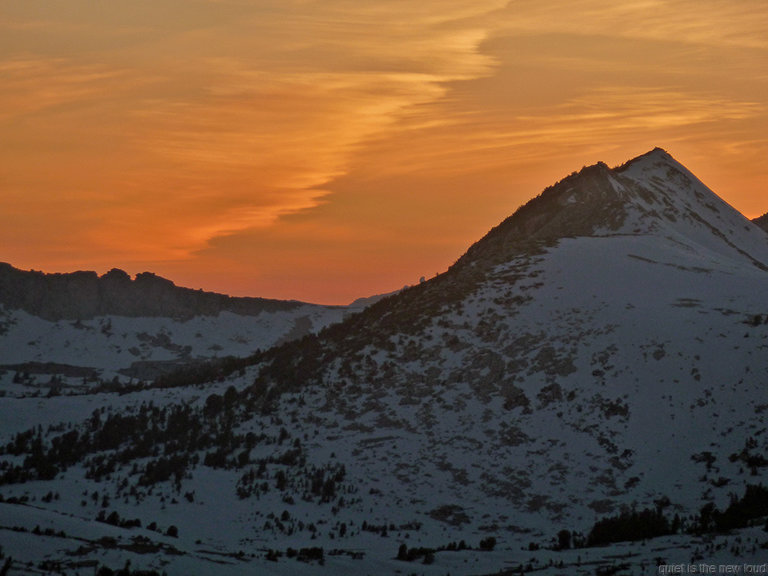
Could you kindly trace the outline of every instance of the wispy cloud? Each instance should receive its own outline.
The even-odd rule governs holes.
[[[327,192],[322,185],[344,173],[356,149],[368,139],[389,129],[406,108],[443,98],[447,82],[470,79],[490,73],[494,62],[478,50],[486,31],[467,20],[502,5],[491,0],[472,4],[452,2],[438,12],[400,1],[369,3],[330,2],[230,3],[224,16],[199,4],[176,15],[188,25],[152,23],[146,10],[133,11],[123,24],[115,23],[115,14],[128,7],[103,9],[104,22],[115,25],[116,42],[102,51],[54,58],[8,58],[0,66],[7,79],[0,95],[5,130],[21,132],[17,120],[46,113],[50,128],[72,141],[68,147],[54,152],[60,163],[77,162],[76,152],[101,139],[101,131],[110,130],[120,153],[112,154],[108,147],[100,157],[101,172],[59,173],[59,187],[76,205],[86,189],[103,188],[103,199],[88,206],[101,220],[89,233],[102,238],[101,247],[152,259],[188,257],[218,235],[272,224],[282,216],[317,206]],[[105,40],[97,18],[89,14],[93,27],[83,35],[100,48]],[[32,186],[16,168],[6,166],[20,186]],[[157,9],[162,22],[173,2],[164,1]],[[151,243],[141,240],[147,228],[156,230]],[[25,120],[27,136],[38,119]],[[62,30],[74,24],[63,20]]]
[[[562,3],[555,0],[517,0],[510,3],[504,23],[508,31],[539,34],[550,32],[565,32],[586,35],[617,36],[650,39],[661,41],[706,45],[722,45],[727,44],[746,47],[768,48],[768,39],[764,33],[768,24],[768,9],[762,0],[745,0],[738,2],[723,0],[709,0],[704,3],[693,0],[633,0],[618,2],[608,2],[604,0],[573,0],[564,10]]]
[[[64,105],[73,104],[87,105],[122,88],[125,80],[120,71],[97,65],[77,65],[60,58],[11,58],[6,60],[0,60],[0,75],[4,79],[0,87],[0,122]]]

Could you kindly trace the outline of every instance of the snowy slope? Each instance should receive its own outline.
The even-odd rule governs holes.
[[[329,324],[340,321],[348,311],[340,307],[325,307],[306,304],[288,310],[264,311],[254,316],[223,312],[213,316],[202,315],[187,319],[148,317],[101,316],[81,321],[64,320],[52,321],[34,316],[22,310],[5,310],[0,313],[0,323],[3,327],[0,336],[0,365],[23,371],[48,375],[74,373],[81,375],[91,374],[110,380],[115,374],[142,379],[151,379],[172,367],[193,361],[230,355],[246,356],[257,350],[319,330]],[[79,370],[65,370],[56,367],[36,366],[22,366],[31,363],[41,364],[52,363],[79,367]]]
[[[381,300],[344,322],[254,356],[252,364],[210,383],[129,393],[45,398],[0,398],[1,444],[0,546],[37,568],[47,558],[63,562],[59,572],[75,570],[74,558],[119,568],[130,558],[133,567],[179,574],[393,574],[484,574],[535,570],[537,574],[651,574],[658,563],[746,565],[765,561],[763,516],[754,505],[756,526],[716,534],[705,525],[702,507],[709,503],[721,512],[765,478],[768,469],[766,424],[768,369],[768,235],[716,196],[663,150],[657,149],[616,168],[592,165],[552,186],[481,239],[444,275]],[[654,511],[678,522],[677,533],[642,542],[566,550],[550,549],[562,530],[588,537],[596,521],[633,509]],[[401,546],[434,548],[431,564],[415,553],[413,563],[395,559]],[[115,526],[96,521],[100,514],[141,521],[141,527]],[[39,358],[68,359],[53,339]],[[323,563],[297,551],[323,548]],[[136,334],[113,320],[113,335]],[[79,449],[63,450],[65,433]],[[170,525],[179,527],[178,538],[165,533]],[[9,371],[1,385],[12,387]],[[173,339],[191,347],[194,339]]]

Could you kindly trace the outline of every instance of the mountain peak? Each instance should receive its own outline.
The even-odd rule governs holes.
[[[762,234],[758,234],[755,226],[703,184],[690,171],[663,148],[657,147],[612,169],[602,162],[584,167],[559,181],[525,204],[469,249],[460,261],[476,267],[482,262],[492,266],[525,252],[538,251],[565,238],[622,234],[633,235],[664,235],[677,237],[692,250],[710,249],[722,254],[735,255],[762,269],[768,260],[768,248]],[[739,237],[738,244],[749,246],[749,250],[737,249],[730,239],[735,234]]]
[[[697,181],[696,177],[683,165],[664,149],[657,147],[646,153],[636,157],[613,169],[613,173],[626,176],[635,179],[647,180],[656,177],[656,179],[667,179],[672,178],[675,174],[687,181]]]
[[[646,164],[657,164],[666,163],[676,165],[680,165],[669,152],[660,147],[656,147],[645,153],[635,157],[629,160],[623,164],[614,168],[615,171],[620,172],[631,166],[639,163]]]

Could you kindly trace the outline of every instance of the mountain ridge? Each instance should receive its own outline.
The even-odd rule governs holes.
[[[420,293],[428,301],[445,303],[485,279],[493,267],[522,255],[529,256],[539,255],[565,238],[596,235],[637,235],[643,232],[653,232],[659,224],[678,226],[677,220],[687,218],[698,226],[702,221],[690,215],[690,207],[683,202],[683,210],[672,211],[674,203],[656,186],[649,190],[639,188],[630,176],[633,169],[641,173],[662,169],[696,188],[690,195],[711,211],[715,201],[740,225],[751,227],[752,223],[708,189],[665,150],[657,147],[612,169],[602,162],[587,166],[557,182],[523,205],[473,244],[446,272],[418,285],[409,287],[374,304],[364,315],[347,321],[357,325],[372,324],[374,315],[397,300],[408,301]],[[750,242],[761,242],[762,259],[755,258],[743,251],[734,250],[735,255],[742,256],[759,269],[768,271],[768,236],[753,233]],[[711,225],[707,229],[721,241],[724,235]],[[626,222],[629,208],[639,212],[631,222]],[[342,327],[331,326],[328,330],[335,331]],[[403,325],[408,326],[408,320],[404,319]]]
[[[225,311],[241,315],[254,316],[264,312],[285,311],[308,305],[301,302],[249,297],[237,297],[176,286],[173,282],[149,272],[139,273],[133,280],[126,272],[115,268],[100,276],[91,271],[47,274],[42,272],[20,270],[7,263],[0,263],[0,303],[11,309],[20,309],[47,320],[87,320],[98,316],[113,315],[132,317],[156,317],[189,318],[200,315],[213,316]]]
[[[675,402],[691,402],[690,394],[710,393],[724,382],[747,382],[749,370],[759,362],[752,351],[744,357],[741,326],[763,306],[753,293],[756,285],[767,286],[768,236],[710,191],[664,151],[655,150],[623,165],[619,177],[603,163],[585,168],[548,189],[478,241],[446,273],[377,303],[363,312],[310,337],[264,354],[252,392],[257,396],[266,389],[290,395],[339,381],[361,398],[390,397],[393,404],[419,404],[442,390],[463,389],[480,404],[501,400],[501,413],[517,421],[514,446],[532,444],[540,427],[531,418],[545,418],[549,424],[548,441],[574,433],[627,483],[641,459],[615,460],[616,454],[644,452],[634,439],[639,422],[648,417],[667,396],[659,382],[670,381],[669,373],[655,380],[659,365],[676,365],[665,357],[680,356],[681,377],[688,363],[691,392],[674,392]],[[679,326],[711,335],[714,325],[733,347],[733,358],[742,358],[743,375],[712,363],[718,356],[709,340],[689,341]],[[563,423],[551,410],[585,394],[579,411],[606,415],[606,420],[589,432],[575,412]],[[366,414],[366,400],[352,400],[326,392],[326,402],[340,414]],[[377,417],[394,429],[410,427],[396,410],[382,408]],[[554,521],[567,503],[549,493],[546,508]],[[756,402],[760,397],[755,381],[741,391]],[[608,501],[619,486],[612,483],[594,501]],[[709,438],[698,416],[689,426]],[[504,482],[490,472],[485,482]],[[618,380],[620,386],[613,390],[607,383]],[[636,430],[629,437],[621,426]],[[677,387],[682,378],[674,377],[671,385]],[[675,496],[694,502],[678,491]],[[580,448],[569,453],[575,459]],[[465,423],[463,433],[472,433]]]
[[[351,307],[327,306],[259,298],[237,298],[215,293],[178,287],[171,281],[147,272],[139,274],[133,279],[122,270],[114,269],[99,277],[95,272],[77,272],[66,274],[48,274],[18,270],[7,264],[0,264],[0,368],[29,374],[57,376],[86,374],[94,384],[121,374],[141,380],[151,380],[176,369],[226,355],[242,357],[318,330],[329,323],[336,322],[355,310]]]
[[[133,392],[87,394],[71,376],[37,384],[19,373],[0,373],[0,519],[0,541],[47,566],[61,559],[61,571],[77,569],[73,559],[152,568],[174,574],[239,574],[249,569],[272,575],[340,574],[418,572],[430,575],[507,573],[647,575],[649,566],[704,562],[755,562],[768,544],[761,528],[768,502],[768,426],[764,420],[768,338],[768,236],[713,193],[667,153],[658,149],[613,169],[599,162],[565,178],[511,215],[472,246],[443,274],[390,296],[323,329],[232,362],[191,368]],[[107,339],[124,346],[114,325]],[[148,336],[168,345],[162,331]]]

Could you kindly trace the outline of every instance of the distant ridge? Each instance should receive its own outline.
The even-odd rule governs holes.
[[[359,310],[371,305],[383,299],[396,294],[410,287],[411,286],[406,285],[402,288],[391,292],[373,295],[366,297],[361,297],[356,299],[347,306],[351,309]]]
[[[179,287],[171,281],[148,272],[140,273],[133,279],[125,272],[119,269],[113,269],[101,276],[92,271],[82,271],[60,274],[52,274],[17,269],[7,263],[0,263],[0,304],[9,309],[20,309],[47,320],[78,319],[83,320],[105,315],[114,315],[132,317],[169,317],[183,319],[201,315],[210,316],[226,311],[242,315],[256,315],[265,311],[287,311],[302,306],[300,302],[247,297],[243,298]]]

